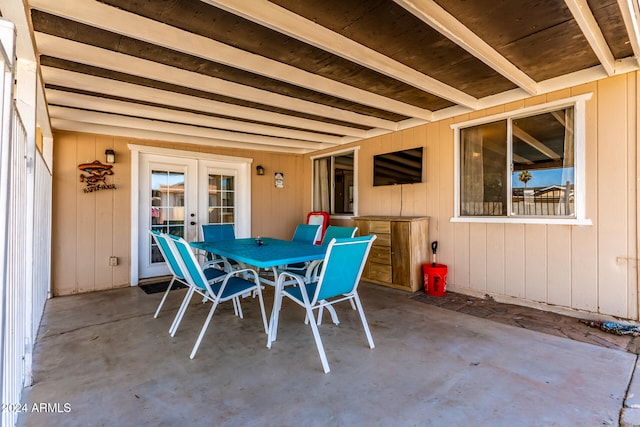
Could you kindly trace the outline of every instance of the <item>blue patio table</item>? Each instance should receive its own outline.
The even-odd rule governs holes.
[[[244,238],[211,242],[195,242],[189,243],[192,247],[247,264],[253,266],[266,269],[271,269],[283,265],[324,259],[327,247],[313,244],[265,237],[266,238]],[[263,244],[258,244],[259,239]]]
[[[264,237],[266,238],[245,238],[207,242],[198,241],[189,243],[192,247],[205,251],[252,266],[273,271],[274,276],[273,281],[261,276],[261,281],[274,286],[277,280],[277,266],[323,260],[328,246]],[[272,309],[269,327],[269,331],[275,314]],[[276,297],[281,290],[276,288]]]

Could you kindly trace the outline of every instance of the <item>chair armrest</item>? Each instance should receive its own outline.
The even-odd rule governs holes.
[[[259,275],[257,271],[251,268],[244,268],[237,270],[233,270],[229,273],[229,277],[233,275],[241,275],[245,280],[249,280],[248,276],[248,272],[254,276],[254,282],[259,284],[259,279],[260,279]]]
[[[215,268],[217,268],[227,272],[231,272],[232,268],[229,262],[225,259],[213,259],[215,260],[210,260],[205,262],[202,266],[202,269]]]
[[[278,275],[276,287],[280,287],[284,283],[288,284],[292,284],[294,280],[297,284],[301,286],[305,284],[305,277],[299,274],[294,273],[289,271],[284,271]]]

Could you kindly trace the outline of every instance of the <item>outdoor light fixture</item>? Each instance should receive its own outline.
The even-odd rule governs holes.
[[[265,174],[265,170],[263,166],[259,165],[256,166],[256,171],[257,175],[263,175]]]
[[[107,149],[105,152],[106,163],[111,164],[115,163],[115,153],[113,149]]]

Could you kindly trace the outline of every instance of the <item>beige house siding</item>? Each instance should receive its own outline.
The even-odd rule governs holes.
[[[358,146],[359,215],[401,215],[430,216],[430,239],[439,241],[438,259],[449,266],[448,285],[450,290],[476,295],[491,295],[498,299],[542,304],[638,320],[637,232],[638,226],[638,89],[640,74],[635,72],[540,96],[377,137],[340,147]],[[311,155],[297,155],[155,142],[64,132],[55,134],[54,151],[53,286],[55,296],[127,286],[130,266],[129,241],[130,162],[127,144],[150,145],[251,158],[267,170],[264,176],[252,175],[252,234],[287,238],[311,208]],[[511,224],[452,223],[454,204],[454,133],[451,124],[585,93],[594,94],[586,103],[586,215],[594,224],[589,226]],[[372,158],[374,154],[418,146],[426,147],[426,182],[412,185],[377,187],[372,186]],[[113,179],[118,189],[85,194],[79,181],[78,164],[103,159],[105,148],[115,148],[117,156]],[[274,189],[272,174],[277,171],[285,173],[285,189]],[[120,257],[119,267],[109,267],[107,260],[112,255]]]
[[[130,251],[131,226],[130,222],[131,178],[131,159],[127,144],[150,145],[159,147],[194,151],[194,158],[200,152],[252,158],[252,233],[256,235],[267,235],[289,239],[296,225],[306,219],[302,203],[304,191],[302,184],[302,156],[298,155],[224,148],[214,148],[183,144],[177,144],[68,132],[56,132],[54,139],[52,260],[52,286],[54,296],[66,295],[129,286],[131,256]],[[96,160],[104,162],[104,151],[111,147],[116,151],[116,162],[113,167],[114,174],[107,179],[116,185],[117,190],[103,190],[92,193],[84,193],[85,184],[80,182],[78,165]],[[285,187],[281,189],[275,188],[273,176],[276,171],[285,173]],[[256,176],[254,167],[259,164],[265,166],[265,176]],[[111,255],[119,258],[119,266],[109,267],[108,260]]]
[[[365,140],[351,145],[359,147],[359,215],[425,215],[430,217],[430,237],[439,242],[438,259],[449,266],[448,285],[450,290],[481,296],[487,294],[502,300],[518,299],[525,303],[536,303],[638,320],[638,275],[637,271],[638,237],[638,195],[637,180],[639,116],[638,103],[640,74],[635,72],[497,107]],[[540,104],[586,93],[594,93],[586,104],[586,215],[594,224],[590,226],[517,224],[451,223],[450,219],[454,213],[454,134],[451,124]],[[426,182],[412,185],[377,187],[372,186],[372,158],[374,154],[419,146],[426,147]],[[310,189],[311,160],[305,160],[305,178]],[[310,207],[310,193],[306,193],[305,205]]]

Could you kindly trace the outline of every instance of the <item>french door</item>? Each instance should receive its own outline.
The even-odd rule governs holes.
[[[138,202],[136,218],[137,224],[137,240],[135,244],[137,259],[137,274],[132,270],[132,284],[137,284],[138,279],[155,277],[169,274],[169,270],[159,250],[147,231],[152,229],[182,237],[189,241],[201,240],[201,224],[222,223],[233,224],[238,237],[250,237],[250,160],[217,156],[194,158],[170,156],[165,153],[148,153],[142,152],[133,157],[138,157]],[[132,199],[132,210],[136,211],[135,201]]]

